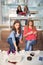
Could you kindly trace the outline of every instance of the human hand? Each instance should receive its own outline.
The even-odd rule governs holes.
[[[26,35],[25,33],[25,37],[34,33],[33,32],[32,30],[30,33],[29,31]]]
[[[16,52],[18,50],[16,45]]]
[[[31,31],[30,34],[33,34],[33,31]]]
[[[28,31],[27,35],[33,34],[33,31],[29,32]]]
[[[38,33],[36,32],[36,31],[32,33],[34,34]]]

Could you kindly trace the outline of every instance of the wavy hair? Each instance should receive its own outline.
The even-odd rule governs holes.
[[[19,33],[20,35],[21,33],[21,24],[19,20],[15,20],[13,24],[12,29],[13,31],[14,29],[15,33],[17,32],[15,26],[16,23],[19,23],[19,29],[18,27]]]

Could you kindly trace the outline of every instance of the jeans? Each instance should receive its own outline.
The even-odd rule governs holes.
[[[8,42],[10,45],[10,51],[16,50],[15,49],[13,42],[11,37],[10,39],[9,37]]]
[[[25,51],[32,51],[33,48],[32,48],[35,43],[36,45],[36,40],[29,40],[25,42],[26,44]]]
[[[16,51],[13,41],[12,42],[12,38],[8,38],[8,42],[10,45],[10,51],[11,51],[15,50]],[[17,48],[20,49],[19,46],[19,38],[17,37],[18,38],[15,37]]]

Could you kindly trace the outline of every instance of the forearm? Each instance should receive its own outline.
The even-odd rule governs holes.
[[[27,34],[23,35],[24,37],[28,36],[28,32]]]
[[[21,43],[23,43],[23,40],[21,39],[18,41]]]
[[[25,37],[32,34],[30,31],[29,33],[27,33],[23,36]]]
[[[17,46],[15,41],[14,45],[17,52]]]

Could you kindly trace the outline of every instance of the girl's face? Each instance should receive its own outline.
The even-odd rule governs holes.
[[[34,25],[33,24],[30,20],[29,25],[30,26]]]
[[[20,10],[21,8],[19,5],[18,9]]]
[[[14,25],[16,29],[17,31],[18,29],[20,26],[20,25],[21,24],[17,23]]]

